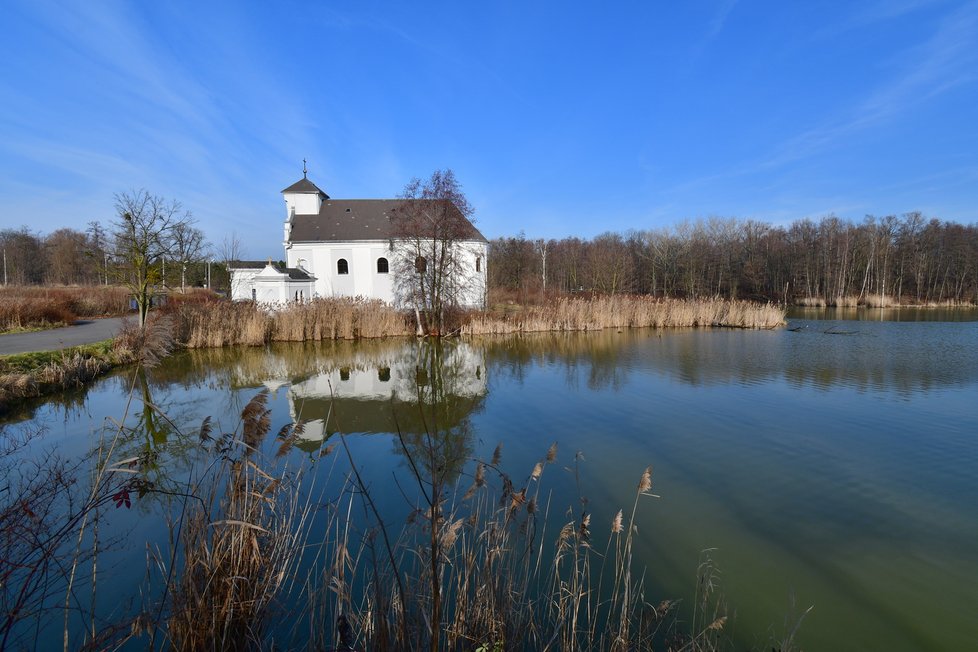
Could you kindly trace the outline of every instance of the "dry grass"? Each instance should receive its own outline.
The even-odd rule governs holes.
[[[13,401],[78,387],[118,366],[138,362],[149,367],[155,366],[175,348],[172,319],[164,315],[152,314],[144,330],[126,319],[116,339],[55,351],[37,352],[0,357],[0,415],[5,413]]]
[[[828,302],[822,297],[815,296],[817,297],[800,297],[795,300],[795,304],[802,307],[826,307]]]
[[[258,346],[273,341],[313,341],[370,338],[408,335],[413,332],[405,315],[380,301],[357,298],[320,298],[304,304],[290,304],[275,310],[267,310],[252,303],[211,302],[179,305],[171,312],[177,323],[176,337],[189,348],[218,347],[232,345]]]
[[[194,505],[181,529],[175,528],[183,563],[173,588],[172,603],[166,634],[175,650],[268,650],[264,636],[270,609],[294,575],[308,534],[305,527],[310,507],[301,503],[295,480],[282,473],[274,475],[265,469],[258,449],[268,432],[270,413],[266,405],[268,394],[258,394],[242,412],[242,427],[236,432],[211,439],[208,421],[200,431],[201,443],[218,452],[220,457],[202,501]],[[286,446],[292,433],[287,428],[278,435]]]
[[[827,305],[830,307],[857,307],[860,302],[858,296],[851,295],[849,296],[838,296],[828,300]]]
[[[743,301],[658,299],[645,296],[620,295],[588,298],[560,298],[546,305],[528,307],[519,312],[501,315],[491,314],[474,315],[462,328],[462,334],[476,335],[547,331],[585,331],[609,328],[634,328],[707,327],[716,326],[758,329],[772,329],[784,324],[784,312],[779,306]]]
[[[64,287],[11,286],[0,288],[0,331],[17,330],[70,324],[78,318],[102,317],[125,314],[128,310],[128,290],[122,287],[111,286]]]
[[[357,339],[409,335],[413,333],[403,313],[378,300],[358,298],[319,298],[306,303],[290,305],[273,313],[272,341],[295,341]]]
[[[864,305],[871,308],[886,308],[898,305],[892,297],[883,295],[871,294],[864,297]]]
[[[920,308],[962,308],[975,307],[975,303],[968,301],[960,301],[951,299],[942,301],[918,302],[906,297],[902,299],[888,295],[868,294],[861,298],[856,296],[841,296],[827,300],[821,297],[802,297],[795,300],[796,305],[804,307],[825,307],[852,308],[863,306],[870,308],[909,307]]]
[[[178,306],[172,312],[176,325],[175,337],[188,348],[220,347],[234,345],[258,346],[268,342],[271,328],[271,321],[268,314],[249,303],[216,302],[201,304],[187,304]]]
[[[66,349],[59,351],[0,357],[0,415],[4,414],[15,400],[37,396],[74,387],[78,387],[118,365],[133,362],[136,358],[128,351],[115,349],[111,340],[104,342]]]

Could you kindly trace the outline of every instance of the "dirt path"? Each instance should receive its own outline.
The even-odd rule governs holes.
[[[6,355],[31,352],[59,350],[68,347],[89,344],[113,337],[121,327],[123,317],[76,321],[72,326],[42,331],[0,335],[0,355]]]

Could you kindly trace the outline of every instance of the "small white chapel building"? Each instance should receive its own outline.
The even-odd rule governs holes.
[[[400,305],[395,274],[410,267],[399,263],[403,254],[393,231],[391,219],[396,207],[417,200],[401,199],[373,199],[335,200],[310,181],[304,172],[304,177],[282,191],[286,206],[284,229],[285,266],[263,261],[233,261],[230,266],[232,300],[251,300],[263,303],[283,303],[289,301],[305,301],[318,297],[361,297],[379,299],[393,305]],[[463,289],[458,301],[466,307],[483,307],[486,288],[487,239],[468,221],[469,232],[454,244],[461,272],[467,276],[457,284]]]

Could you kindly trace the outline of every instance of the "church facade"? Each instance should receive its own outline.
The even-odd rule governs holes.
[[[232,299],[265,302],[288,300],[307,300],[317,297],[361,297],[379,299],[395,306],[407,306],[411,302],[404,296],[404,275],[416,273],[417,264],[424,265],[424,261],[406,260],[414,249],[398,235],[393,222],[396,212],[423,200],[395,199],[334,200],[304,175],[303,178],[283,190],[286,213],[283,228],[285,265],[244,261],[230,265]],[[483,307],[485,299],[488,244],[484,236],[459,213],[460,222],[467,226],[452,242],[454,260],[452,286],[458,288],[457,303],[467,307]],[[280,290],[271,290],[275,282]],[[453,204],[447,210],[458,210]]]

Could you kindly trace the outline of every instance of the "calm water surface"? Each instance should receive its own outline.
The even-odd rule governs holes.
[[[585,454],[580,474],[599,541],[618,508],[630,506],[641,471],[652,463],[657,499],[640,505],[640,557],[648,569],[649,598],[692,598],[700,552],[708,548],[721,570],[721,587],[734,615],[730,631],[739,646],[760,645],[784,633],[787,621],[812,605],[796,639],[805,650],[973,649],[978,633],[978,323],[967,310],[963,321],[920,321],[908,315],[857,315],[805,311],[780,331],[630,331],[450,342],[439,352],[414,342],[274,346],[267,350],[194,351],[176,356],[149,375],[132,406],[129,422],[138,421],[143,399],[162,407],[177,423],[192,429],[207,414],[232,429],[243,405],[260,390],[270,390],[274,430],[293,419],[306,421],[306,451],[339,430],[350,434],[355,454],[389,514],[407,509],[401,496],[389,489],[391,473],[404,471],[393,435],[395,418],[408,434],[423,428],[411,407],[419,386],[440,383],[442,425],[464,434],[458,456],[488,458],[501,441],[505,468],[523,476],[556,440],[562,465],[570,465],[576,450]],[[82,393],[34,405],[11,420],[7,429],[42,424],[48,432],[31,450],[79,456],[89,450],[106,418],[121,418],[132,372],[103,379]],[[145,543],[165,541],[165,530],[152,505],[136,505],[130,513],[114,516],[129,541],[108,562],[116,578],[139,576],[145,566]],[[578,501],[572,476],[553,467],[547,471],[557,514]],[[119,579],[105,598],[118,611],[119,596],[135,593],[138,584]],[[180,474],[189,462],[175,453],[161,473]],[[157,446],[169,435],[158,431],[132,447]]]

